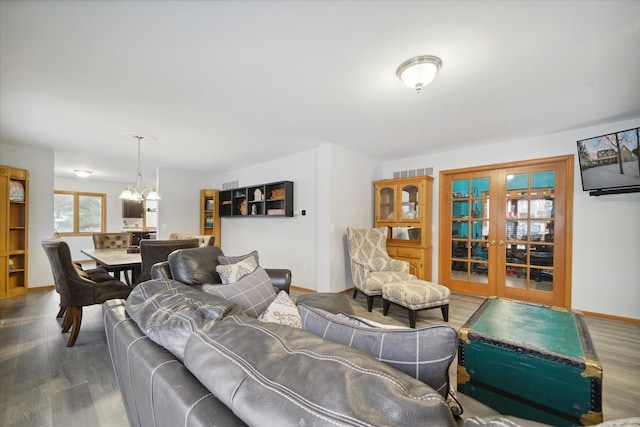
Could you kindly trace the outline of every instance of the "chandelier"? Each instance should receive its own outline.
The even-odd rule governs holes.
[[[140,155],[140,150],[141,140],[145,138],[142,136],[132,136],[137,139],[138,145],[138,152],[137,175],[136,182],[132,185],[126,185],[125,188],[119,197],[120,199],[131,200],[141,202],[143,199],[148,200],[160,200],[161,198],[153,186],[148,186],[143,183],[142,178]]]

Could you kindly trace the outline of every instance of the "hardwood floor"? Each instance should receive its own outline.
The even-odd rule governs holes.
[[[128,425],[118,386],[115,381],[106,343],[100,305],[85,307],[82,325],[76,345],[70,349],[66,347],[67,334],[60,333],[61,319],[54,319],[58,309],[58,296],[54,290],[32,291],[26,295],[0,301],[0,425],[8,427],[65,426],[115,427]],[[640,416],[640,326],[590,317],[586,319],[604,371],[603,409],[605,420]],[[404,325],[408,322],[406,311],[392,305],[389,316],[382,316],[381,299],[377,300],[372,313],[367,313],[365,298],[360,295],[351,302],[357,314],[380,322]],[[462,294],[453,294],[448,323],[456,329],[460,327],[482,302],[483,298]],[[457,393],[465,411],[463,418],[475,415],[484,416],[495,414],[493,410],[472,399]],[[417,327],[442,322],[440,309],[419,312]],[[450,371],[453,384],[456,379],[454,362]],[[292,295],[294,299],[301,293],[293,289]]]

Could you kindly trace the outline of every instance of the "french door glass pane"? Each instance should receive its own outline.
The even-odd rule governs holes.
[[[528,233],[528,222],[525,220],[514,221],[508,220],[506,223],[506,239],[509,241],[526,241]]]
[[[469,214],[469,208],[468,206],[469,202],[465,200],[466,201],[454,201],[452,205],[452,217],[455,219],[464,218],[468,218]]]
[[[452,197],[455,199],[465,198],[469,197],[469,184],[468,180],[454,180],[452,183]]]
[[[527,268],[521,267],[511,266],[507,265],[506,270],[506,279],[505,283],[507,287],[521,288],[524,289],[526,288],[527,280]]]
[[[479,262],[471,262],[471,268],[470,281],[474,282],[483,283],[488,283],[488,263],[486,262],[483,263]]]
[[[452,224],[452,237],[457,238],[468,238],[468,232],[469,226],[468,221],[453,221]]]
[[[461,280],[468,280],[468,264],[469,263],[455,260],[451,262],[451,278]]]

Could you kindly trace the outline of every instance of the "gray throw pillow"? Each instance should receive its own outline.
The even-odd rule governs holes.
[[[234,264],[224,265],[221,264],[216,267],[216,270],[220,276],[223,284],[228,284],[235,283],[243,277],[255,271],[258,265],[255,257],[251,256]]]
[[[455,329],[447,325],[436,325],[415,329],[397,329],[375,328],[357,325],[353,322],[319,309],[300,304],[298,308],[301,315],[303,329],[329,340],[350,346],[365,351],[377,359],[429,385],[446,398],[450,388],[448,370],[457,352],[457,333]]]
[[[258,252],[255,250],[247,254],[235,256],[223,256],[225,255],[218,256],[218,263],[222,265],[226,265],[235,264],[239,262],[244,260],[249,257],[254,257],[259,266],[259,259]]]
[[[267,308],[276,297],[276,294],[271,281],[267,273],[262,267],[258,266],[253,272],[243,277],[238,281],[234,283],[225,285],[213,285],[207,284],[203,285],[202,290],[213,295],[218,296],[235,303],[239,305],[247,315],[254,318],[258,318],[263,311]]]

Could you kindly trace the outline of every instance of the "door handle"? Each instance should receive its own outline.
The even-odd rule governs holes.
[[[498,243],[499,246],[503,246],[504,245],[504,241],[500,240]]]
[[[496,245],[496,241],[494,240],[493,239],[490,243],[491,246],[495,246]]]

